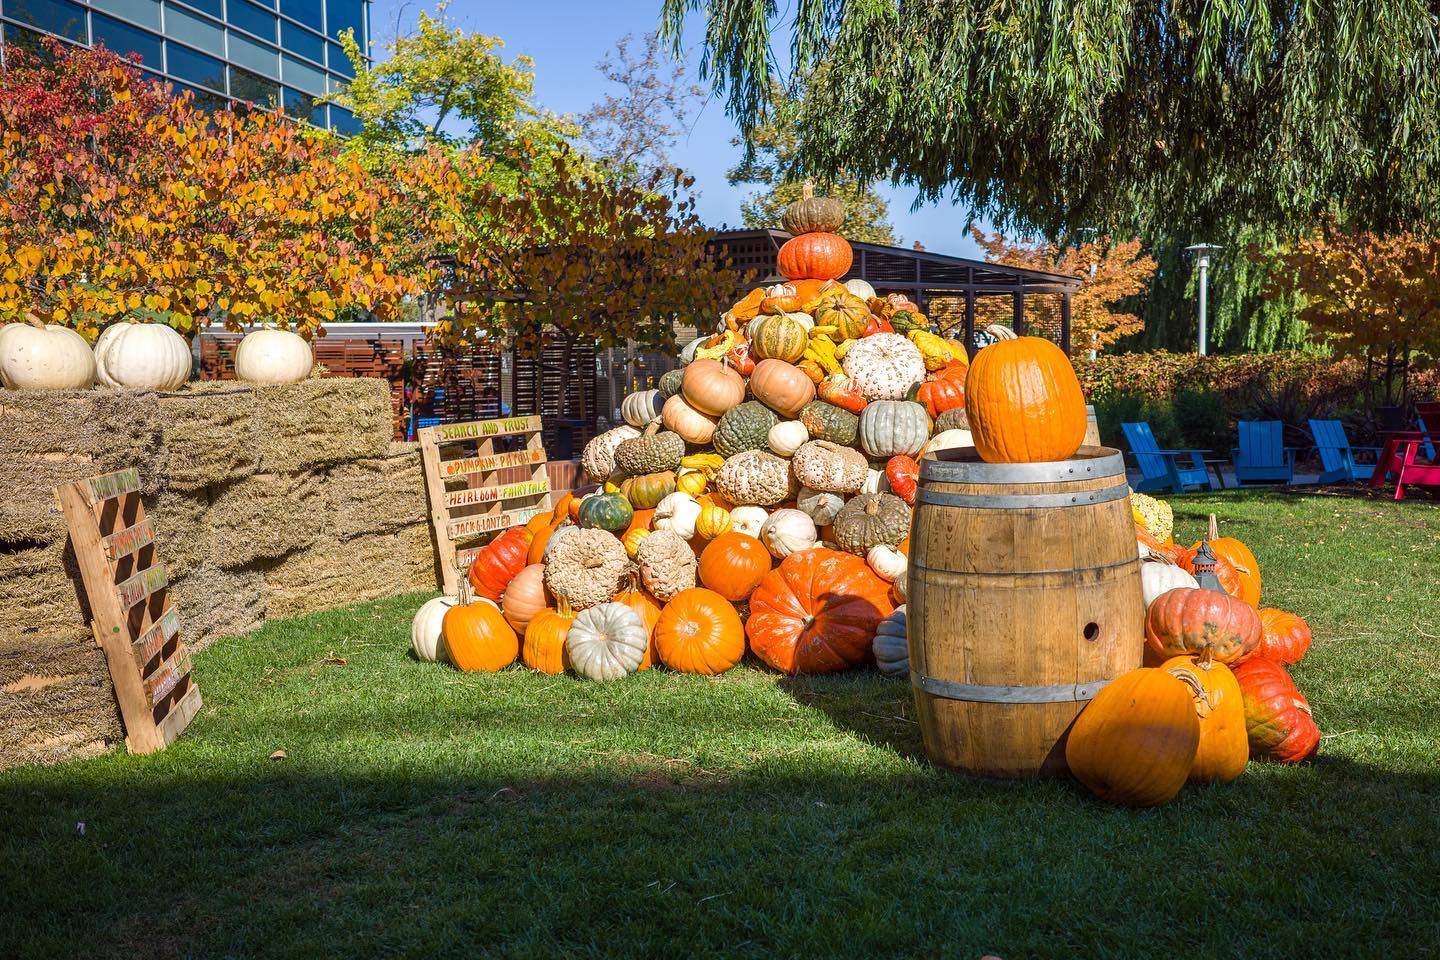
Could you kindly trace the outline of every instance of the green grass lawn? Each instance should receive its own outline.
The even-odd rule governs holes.
[[[1306,614],[1317,637],[1309,658],[1294,671],[1326,735],[1318,762],[1294,769],[1254,764],[1235,785],[1186,789],[1172,806],[1140,813],[1100,805],[1073,784],[980,782],[932,770],[924,761],[907,686],[870,672],[793,680],[747,665],[715,680],[653,672],[610,685],[510,671],[468,676],[408,656],[408,626],[418,595],[268,625],[196,657],[206,707],[180,742],[155,757],[111,756],[0,775],[0,956],[682,956],[1229,957],[1436,956],[1440,939],[1440,507],[1335,497],[1232,493],[1174,500],[1182,533],[1196,536],[1208,511],[1253,546],[1264,567],[1266,602]]]

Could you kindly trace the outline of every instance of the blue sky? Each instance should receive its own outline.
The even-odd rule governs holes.
[[[661,0],[612,0],[608,3],[574,0],[453,0],[449,10],[451,18],[466,29],[497,35],[505,40],[507,58],[526,54],[535,60],[537,101],[556,113],[581,113],[602,94],[604,85],[594,65],[627,32],[638,36],[657,28]],[[739,150],[729,144],[737,130],[719,101],[707,101],[687,137],[675,148],[675,161],[696,179],[700,214],[708,224],[738,224],[746,188],[731,187],[725,180],[724,171],[738,160]],[[963,229],[967,211],[945,202],[910,211],[915,195],[910,189],[880,186],[890,205],[891,219],[905,247],[918,239],[930,251],[977,257],[979,252]],[[378,41],[392,36],[397,13],[411,21],[419,10],[434,6],[399,0],[375,0],[372,10],[372,34]],[[693,77],[698,69],[698,19],[690,32],[688,67]]]

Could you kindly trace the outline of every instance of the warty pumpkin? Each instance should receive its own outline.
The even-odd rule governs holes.
[[[1160,667],[1182,681],[1189,689],[1200,726],[1200,738],[1188,778],[1191,783],[1231,782],[1243,773],[1249,756],[1244,707],[1241,689],[1233,673],[1225,664],[1214,662],[1202,665],[1190,657],[1175,657],[1164,662]]]
[[[626,424],[601,433],[590,440],[585,446],[582,452],[582,468],[587,478],[594,483],[603,483],[616,471],[615,450],[622,442],[641,436],[641,430]]]
[[[781,274],[788,280],[807,279],[838,279],[848,272],[853,262],[853,251],[847,240],[837,234],[826,232],[811,232],[792,237],[782,245],[777,255],[777,266]]]
[[[672,670],[703,675],[718,675],[740,663],[745,651],[745,635],[743,625],[732,603],[716,591],[701,586],[678,593],[661,611],[654,632],[654,646],[659,659]]]
[[[516,632],[506,621],[500,609],[493,603],[481,601],[453,606],[444,615],[442,630],[447,658],[459,669],[466,672],[492,672],[500,670],[514,662],[519,654],[519,641]]]
[[[758,537],[733,531],[719,535],[704,548],[699,558],[698,578],[702,585],[730,601],[739,602],[746,600],[772,566],[771,554]]]
[[[674,432],[661,429],[662,422],[657,418],[646,429],[641,436],[623,441],[615,448],[615,468],[628,476],[634,476],[676,470],[685,454],[685,441]]]
[[[894,611],[888,583],[876,576],[862,558],[821,547],[792,554],[764,576],[750,597],[750,616],[745,628],[752,650],[768,665],[787,674],[833,672],[865,663],[879,624]]]
[[[1155,599],[1146,611],[1145,630],[1147,643],[1156,653],[1168,656],[1192,655],[1202,662],[1216,661],[1228,664],[1238,663],[1254,650],[1260,641],[1261,625],[1257,612],[1242,600],[1211,590],[1180,587],[1168,591]]]
[[[880,333],[864,338],[851,345],[842,360],[843,371],[855,381],[862,394],[870,401],[903,399],[913,384],[923,381],[926,373],[921,352],[906,338],[897,334]]]
[[[1239,664],[1233,670],[1242,692],[1250,753],[1252,757],[1284,763],[1299,763],[1310,759],[1318,749],[1320,734],[1307,701],[1284,668],[1271,660],[1256,657]]]
[[[851,447],[855,446],[858,429],[859,419],[855,414],[822,400],[808,402],[801,410],[797,419],[805,425],[812,440],[825,440],[842,446]]]
[[[846,503],[834,520],[833,530],[836,541],[841,548],[862,557],[877,544],[897,545],[908,536],[912,509],[892,493],[860,493]]]
[[[1077,717],[1066,737],[1065,757],[1072,774],[1096,796],[1109,802],[1132,807],[1159,806],[1174,798],[1189,777],[1200,741],[1200,726],[1189,687],[1171,673],[1158,668],[1142,668],[1128,672],[1106,684]]]
[[[855,449],[824,440],[811,440],[800,447],[793,456],[791,464],[795,478],[804,488],[837,493],[853,493],[860,490],[867,476],[868,465],[863,455]]]
[[[1018,337],[1005,327],[993,326],[986,329],[999,340],[979,351],[969,368],[965,386],[967,411],[975,447],[986,463],[1061,462],[1072,457],[1082,444],[1086,426],[1085,400],[1071,362],[1060,348],[1044,338]]]
[[[787,205],[782,215],[782,227],[788,232],[796,236],[807,233],[830,233],[838,230],[845,220],[845,210],[842,202],[832,197],[818,197],[814,195],[812,182],[807,180],[802,184],[802,198]]]
[[[861,391],[857,382],[843,373],[829,375],[820,385],[817,392],[820,399],[858,415],[867,407],[869,402]]]
[[[1260,642],[1251,656],[1265,657],[1281,664],[1292,664],[1300,662],[1312,644],[1312,634],[1307,622],[1300,616],[1275,608],[1261,608],[1258,612],[1261,621],[1262,633]]]
[[[716,452],[728,460],[747,451],[768,449],[768,434],[770,429],[781,421],[776,413],[759,401],[751,400],[740,404],[728,411],[721,417],[713,438],[713,444]]]

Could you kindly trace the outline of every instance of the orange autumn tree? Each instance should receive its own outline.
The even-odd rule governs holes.
[[[1142,253],[1139,240],[1117,242],[1108,237],[1064,248],[1049,242],[1012,242],[999,233],[989,237],[973,226],[970,232],[989,262],[1080,277],[1084,281],[1071,300],[1072,355],[1080,355],[1091,349],[1103,350],[1119,339],[1142,330],[1145,322],[1134,314],[1112,309],[1117,302],[1143,292],[1157,268],[1156,260]],[[1034,296],[1026,298],[1027,321],[1036,325],[1058,329],[1060,309],[1059,296]],[[1009,299],[985,297],[976,301],[976,328],[994,323],[1009,324],[1012,308]]]
[[[1405,403],[1408,396],[1408,373],[1417,356],[1440,357],[1440,239],[1407,232],[1383,235],[1345,229],[1332,220],[1279,255],[1279,268],[1272,271],[1267,297],[1298,293],[1302,300],[1300,318],[1308,324],[1313,339],[1342,355],[1365,359],[1368,383],[1379,370],[1384,404]]]
[[[275,114],[223,111],[206,115],[185,98],[169,97],[128,63],[103,51],[55,47],[51,63],[14,53],[0,80],[0,213],[0,323],[33,314],[93,336],[102,326],[135,312],[159,316],[184,333],[221,318],[229,326],[272,320],[308,333],[349,307],[393,316],[401,298],[418,290],[417,279],[390,271],[399,239],[383,226],[382,215],[395,199],[392,187],[341,155],[333,141]]]

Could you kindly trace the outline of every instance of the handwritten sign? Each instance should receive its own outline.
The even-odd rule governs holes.
[[[454,508],[491,503],[497,501],[515,499],[547,493],[550,489],[550,482],[546,479],[538,481],[526,481],[513,483],[497,487],[483,487],[458,490],[447,493],[447,507]]]
[[[451,521],[447,528],[450,539],[455,540],[502,530],[525,523],[538,514],[549,511],[550,507],[535,507],[513,511]]]
[[[124,470],[87,479],[81,482],[91,504],[114,498],[138,491],[140,484],[137,468],[131,468]]]
[[[179,622],[177,612],[172,608],[164,613],[162,617],[148,629],[135,641],[133,648],[138,665],[142,668],[176,636],[179,630]]]
[[[529,466],[545,462],[546,454],[543,450],[525,450],[445,461],[441,462],[441,471],[445,478],[449,479],[481,473],[509,467]]]
[[[133,576],[119,584],[116,588],[122,606],[127,609],[136,605],[147,597],[168,585],[168,576],[165,567],[160,563]]]
[[[141,520],[133,526],[117,532],[105,538],[102,542],[107,557],[112,560],[134,553],[153,542],[154,532],[149,520]]]
[[[493,420],[438,425],[432,428],[435,440],[442,443],[473,439],[480,439],[540,431],[541,427],[541,419],[538,415],[527,417],[516,417]]]

